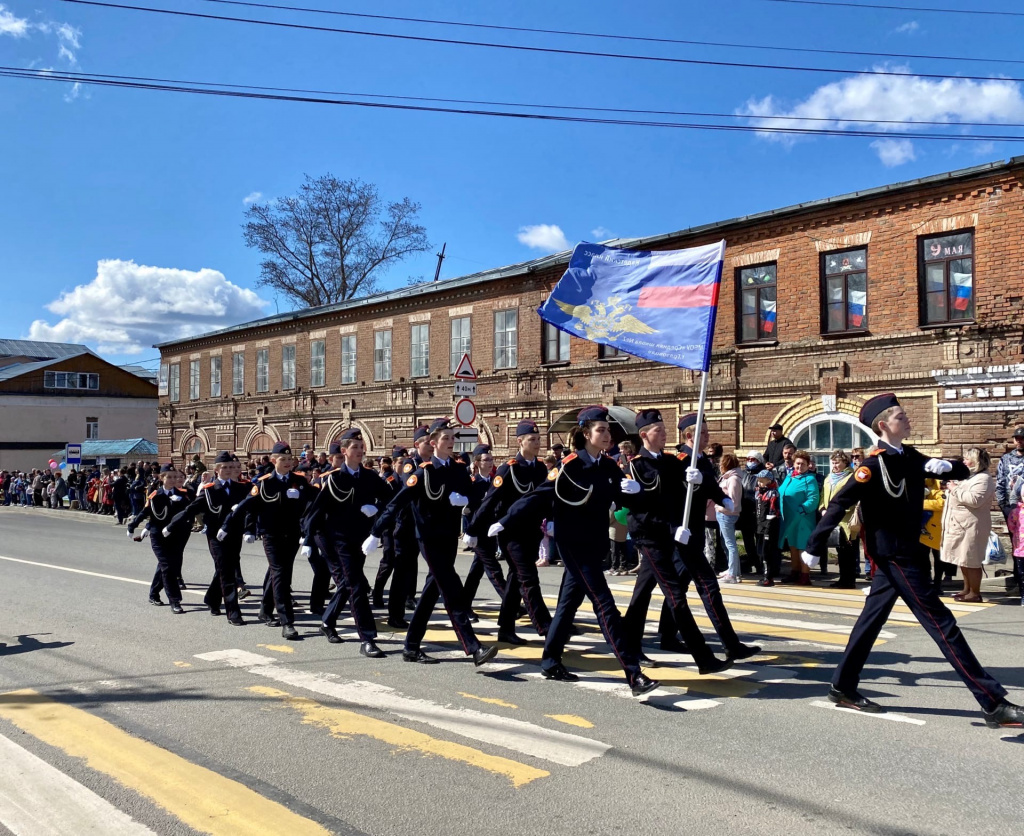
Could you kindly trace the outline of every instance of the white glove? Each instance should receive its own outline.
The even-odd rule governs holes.
[[[302,557],[309,558],[312,554],[312,547],[304,545],[300,549],[300,553]]]
[[[301,546],[305,546],[306,544],[306,537],[301,537],[299,541],[299,545]]]
[[[172,533],[168,527],[165,527],[162,531],[162,536],[166,538],[172,536]]]
[[[250,544],[256,542],[256,537],[251,534],[243,534],[243,542]]]
[[[801,558],[804,564],[809,568],[813,568],[818,565],[820,561],[820,556],[812,555],[805,551],[802,551]]]
[[[467,497],[453,491],[449,496],[449,501],[452,506],[457,507],[463,507],[467,506],[469,501]]]
[[[127,535],[130,539],[134,539],[136,537],[135,536],[134,532],[129,531],[128,530]],[[137,539],[141,540],[141,536]]]
[[[365,504],[360,507],[360,511],[367,517],[373,517],[378,513],[378,509],[375,505]]]
[[[703,476],[698,468],[690,466],[686,470],[686,479],[687,483],[697,486],[701,485],[703,480]]]
[[[724,497],[721,504],[723,508],[725,508],[727,512],[732,512],[735,508],[735,504],[733,500],[729,497]]]
[[[380,548],[381,539],[371,535],[366,538],[362,544],[362,550],[365,555],[369,556],[375,551]]]
[[[546,522],[546,532],[548,536],[553,536],[555,529],[553,521]]]
[[[228,531],[222,528],[217,532],[216,537],[217,541],[222,542],[228,537]]]
[[[144,528],[138,538],[140,542],[148,537],[150,532],[149,532],[148,528]]]
[[[504,526],[499,522],[491,525],[488,530],[487,535],[489,537],[495,537],[504,530]]]
[[[626,478],[623,478],[620,483],[620,488],[623,493],[631,495],[640,493],[642,489],[640,485],[637,481]]]
[[[469,548],[473,548],[477,545],[478,539],[477,537],[466,534],[462,536],[462,541],[465,546]]]
[[[683,545],[688,544],[691,534],[690,530],[684,526],[680,526],[676,531],[674,537],[675,541]]]
[[[952,464],[946,460],[933,458],[927,461],[924,467],[925,471],[931,474],[938,475],[942,475],[948,473],[952,470]]]
[[[778,517],[778,515],[767,515],[766,519],[769,520],[777,519]]]

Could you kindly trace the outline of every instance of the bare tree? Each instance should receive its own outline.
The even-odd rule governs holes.
[[[384,205],[375,186],[358,180],[340,180],[329,173],[316,178],[307,175],[298,195],[279,198],[268,204],[254,204],[246,211],[243,235],[246,245],[264,253],[258,285],[272,288],[304,306],[313,307],[335,303],[374,292],[382,275],[392,266],[411,254],[429,250],[425,228],[417,222],[420,205],[406,198]]]

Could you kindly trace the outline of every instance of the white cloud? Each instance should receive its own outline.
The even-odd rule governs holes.
[[[896,34],[913,34],[919,30],[921,25],[916,21],[910,21],[897,27],[892,31]]]
[[[859,75],[818,87],[804,100],[788,106],[770,95],[760,99],[750,99],[736,114],[752,117],[752,123],[765,129],[758,136],[788,145],[794,144],[801,136],[774,132],[772,128],[790,128],[844,130],[866,129],[896,133],[927,130],[929,126],[897,124],[908,121],[934,121],[955,125],[962,122],[986,122],[996,124],[1024,120],[1024,97],[1019,83],[1001,79],[978,81],[957,78],[927,79],[913,75],[905,68],[880,68],[901,73],[897,75]],[[892,165],[914,158],[909,141],[899,146],[883,141],[872,144],[885,165]]]
[[[256,203],[261,200],[263,196],[261,191],[254,191],[243,198],[243,204],[248,206]]]
[[[0,4],[0,35],[9,35],[13,37],[25,37],[28,33],[31,25],[27,19],[17,17],[2,4]]]
[[[33,321],[28,338],[36,340],[87,343],[106,353],[133,354],[148,350],[152,344],[230,325],[262,315],[267,303],[254,292],[230,283],[221,272],[206,268],[196,271],[139,265],[134,262],[114,259],[98,261],[96,278],[65,293],[46,307],[62,318],[53,325],[43,320]]]
[[[615,237],[611,230],[603,226],[599,226],[592,230],[591,231],[591,236],[597,241],[607,240]]]
[[[875,149],[883,165],[887,167],[895,167],[916,159],[914,144],[908,139],[881,139],[870,143],[870,147]]]
[[[518,241],[530,248],[552,253],[570,249],[570,245],[559,225],[539,224],[537,225],[529,225],[520,227],[517,237]]]

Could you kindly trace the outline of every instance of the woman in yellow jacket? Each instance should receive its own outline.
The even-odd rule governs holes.
[[[936,479],[925,479],[926,492],[923,509],[922,532],[920,540],[926,556],[930,552],[933,563],[933,574],[932,583],[936,593],[940,594],[944,575],[947,580],[953,579],[956,567],[941,560],[940,555],[942,540],[942,518],[946,499],[946,495],[941,482]]]
[[[832,588],[847,589],[855,589],[859,560],[860,531],[859,512],[859,504],[849,510],[833,533],[829,545],[836,548],[839,570],[839,579],[831,584]],[[820,509],[824,510],[833,498],[854,474],[849,458],[843,450],[836,450],[830,455],[831,472],[826,476],[821,490]]]

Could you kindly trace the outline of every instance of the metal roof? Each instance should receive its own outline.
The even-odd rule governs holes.
[[[155,443],[143,438],[136,438],[132,439],[98,440],[81,441],[82,459],[90,459],[98,457],[122,457],[130,455],[137,455],[148,457],[156,456],[158,449]],[[65,451],[61,450],[51,454],[51,458],[60,461],[64,460]]]
[[[0,356],[23,356],[33,358],[37,360],[50,360],[74,356],[84,353],[93,353],[87,346],[79,344],[71,344],[20,340],[0,339]]]
[[[16,363],[8,366],[0,367],[0,381],[4,381],[13,379],[36,370],[43,369],[72,357],[79,356],[83,354],[91,354],[92,352],[82,346],[80,351],[55,358],[35,362],[21,363]]]
[[[555,264],[568,263],[572,251],[568,250],[539,258],[456,278],[407,287],[329,305],[302,309],[251,321],[182,339],[155,344],[158,349],[262,327],[312,318],[326,314],[369,306],[407,297],[426,295],[540,271]],[[930,185],[970,178],[985,173],[1024,165],[1024,155],[1004,161],[998,161],[811,201],[723,220],[647,237],[611,239],[602,243],[621,248],[640,249],[675,239],[697,236],[716,231],[829,206]]]

